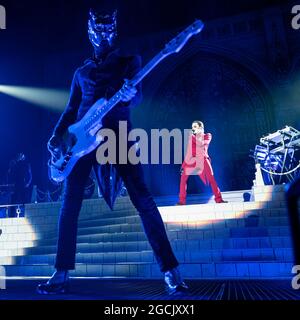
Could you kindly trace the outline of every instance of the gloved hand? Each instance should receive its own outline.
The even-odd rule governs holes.
[[[129,84],[129,80],[125,79],[125,82],[121,90],[121,101],[124,102],[128,102],[134,98],[137,93],[137,89],[133,86]]]
[[[54,158],[54,160],[58,159],[60,156],[61,152],[62,138],[58,136],[54,135],[52,135],[47,144],[47,147],[49,151]]]

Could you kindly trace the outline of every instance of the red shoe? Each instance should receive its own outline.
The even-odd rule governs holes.
[[[216,199],[216,203],[227,203],[229,202],[222,199],[217,201]]]

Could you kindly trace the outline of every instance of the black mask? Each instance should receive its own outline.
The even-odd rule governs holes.
[[[117,35],[117,11],[110,12],[106,12],[98,9],[90,9],[89,13],[88,28],[89,39],[96,51],[98,49],[109,47],[112,47],[115,39]]]

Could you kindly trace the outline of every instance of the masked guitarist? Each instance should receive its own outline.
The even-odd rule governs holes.
[[[130,109],[139,103],[141,99],[141,87],[131,87],[125,79],[131,79],[141,68],[140,56],[124,56],[115,44],[117,33],[117,10],[112,11],[100,9],[96,7],[89,10],[88,29],[89,38],[94,50],[94,54],[83,66],[77,69],[74,75],[68,105],[60,118],[48,143],[48,148],[54,158],[59,156],[63,136],[70,125],[80,120],[94,103],[102,97],[108,99],[122,86],[121,102],[103,117],[103,127],[114,130],[119,144],[122,137],[118,137],[118,131],[119,121],[126,121],[130,130]],[[37,291],[41,294],[66,293],[69,282],[69,270],[75,269],[75,262],[77,227],[78,218],[82,203],[85,183],[93,167],[99,183],[103,188],[103,181],[108,182],[112,179],[103,180],[103,172],[96,159],[96,152],[91,152],[79,160],[66,180],[65,191],[59,221],[59,230],[56,261],[55,266],[56,270],[48,282],[38,285]],[[123,180],[131,200],[139,213],[147,237],[166,282],[166,287],[169,293],[174,293],[187,290],[187,286],[181,278],[178,268],[178,262],[174,255],[168,239],[162,219],[155,203],[145,184],[141,164],[117,164],[112,165],[117,175]]]

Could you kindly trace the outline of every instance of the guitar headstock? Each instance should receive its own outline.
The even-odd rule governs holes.
[[[204,23],[200,20],[194,20],[196,21],[192,24],[177,36],[168,43],[167,43],[165,47],[162,51],[163,54],[168,55],[174,53],[178,53],[192,36],[197,34],[201,32],[204,26]]]

